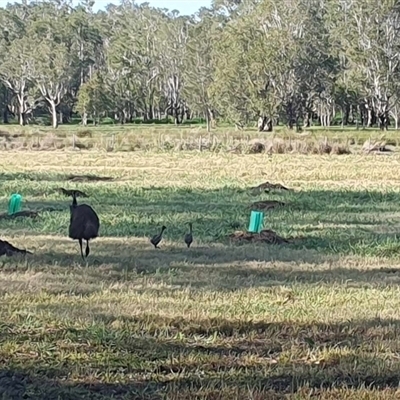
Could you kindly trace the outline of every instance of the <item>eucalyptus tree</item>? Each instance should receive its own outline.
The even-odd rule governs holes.
[[[366,125],[372,126],[375,116],[378,118],[380,129],[387,130],[389,122],[389,114],[393,105],[392,100],[397,94],[400,69],[400,12],[398,2],[394,0],[385,0],[378,4],[370,0],[336,0],[335,7],[345,17],[337,19],[336,30],[343,32],[340,36],[342,47],[353,73],[353,79],[357,79],[360,94],[363,98],[363,106],[368,117]]]
[[[215,54],[213,57],[213,46],[221,34],[220,22],[221,18],[212,10],[204,8],[200,10],[195,21],[191,22],[188,39],[186,56],[184,60],[184,84],[182,92],[191,109],[204,115],[207,123],[207,130],[211,131],[211,122],[213,118],[213,110],[214,108],[210,92],[210,88],[214,78],[214,74]]]
[[[28,6],[25,1],[21,4],[8,5],[5,9],[0,9],[0,24],[3,28],[0,32],[0,80],[6,88],[4,92],[7,99],[3,113],[4,119],[7,120],[7,110],[12,109],[18,114],[20,126],[26,123],[28,113],[33,111],[38,102],[33,89],[32,62],[32,55],[35,50],[35,46],[27,33],[29,26],[32,13],[32,6]]]
[[[173,116],[175,124],[181,123],[184,110],[183,103],[182,93],[184,85],[184,61],[187,55],[187,44],[189,37],[190,17],[179,16],[177,12],[171,12],[161,16],[156,35],[157,61],[159,66],[160,78],[164,95],[167,101],[167,108],[166,113]]]
[[[31,25],[28,33],[34,41],[35,47],[31,69],[34,81],[37,88],[40,92],[43,99],[48,106],[52,119],[52,125],[54,129],[58,127],[57,109],[70,87],[74,70],[73,58],[71,57],[72,39],[67,28],[67,24],[68,18],[71,12],[71,8],[67,2],[53,0],[55,1],[39,3],[36,7]]]

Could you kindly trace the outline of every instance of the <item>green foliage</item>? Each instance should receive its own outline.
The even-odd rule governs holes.
[[[52,116],[54,126],[58,125],[57,114],[70,115],[72,110],[85,108],[84,93],[88,88],[80,89],[98,74],[102,76],[102,90],[109,101],[102,101],[101,118],[115,118],[122,123],[129,123],[139,118],[145,121],[170,117],[177,124],[193,118],[204,118],[210,130],[212,121],[217,115],[220,121],[231,121],[241,126],[252,123],[260,117],[284,121],[292,128],[303,121],[306,127],[317,118],[322,126],[333,124],[338,108],[343,114],[342,124],[359,121],[365,126],[379,125],[382,129],[388,129],[389,113],[395,121],[400,122],[400,29],[400,12],[395,0],[385,1],[377,8],[372,0],[339,1],[335,0],[260,0],[217,0],[209,9],[203,8],[194,16],[181,16],[176,12],[127,1],[95,13],[90,1],[71,7],[67,0],[12,4],[0,9],[0,23],[5,27],[0,34],[0,80],[13,93],[8,106],[16,110],[22,123],[37,113],[44,100]]]
[[[75,106],[75,109],[82,117],[87,118],[88,113],[93,119],[98,118],[101,112],[107,109],[107,105],[109,101],[103,80],[99,74],[95,73],[93,77],[88,81],[81,85],[77,97],[77,102]]]

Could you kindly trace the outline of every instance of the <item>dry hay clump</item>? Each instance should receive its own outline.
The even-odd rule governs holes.
[[[92,138],[92,131],[88,129],[81,129],[83,130],[79,130],[76,132],[76,136],[80,138],[86,138],[84,137]]]
[[[254,243],[277,244],[284,244],[291,243],[287,239],[283,238],[278,235],[274,231],[266,229],[261,231],[260,233],[254,233],[242,231],[237,231],[227,236],[232,240],[236,242],[250,242]]]
[[[368,139],[363,145],[363,151],[368,154],[372,152],[383,153],[390,152],[394,151],[392,149],[387,147],[387,142],[384,140],[376,140]]]
[[[256,154],[264,153],[273,154],[335,154],[339,155],[346,154],[352,154],[347,143],[330,143],[326,140],[320,140],[318,141],[307,138],[301,139],[296,139],[274,138],[265,140],[261,139],[255,139],[246,143],[242,141],[233,145],[230,149],[231,152],[239,153]]]

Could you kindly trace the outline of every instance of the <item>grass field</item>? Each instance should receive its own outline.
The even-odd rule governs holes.
[[[24,197],[24,209],[38,210],[51,207],[56,211],[43,211],[37,219],[0,220],[1,238],[33,252],[33,256],[0,258],[0,393],[3,399],[266,399],[399,399],[400,362],[400,244],[396,236],[400,226],[400,155],[361,155],[251,155],[205,152],[168,152],[26,151],[1,152],[0,205],[5,212],[10,194],[19,191]],[[94,241],[87,265],[80,258],[78,244],[67,238],[70,200],[56,192],[58,187],[82,189],[90,195],[85,201],[96,209],[101,219],[100,237]],[[285,207],[267,212],[265,226],[294,242],[281,246],[232,243],[226,236],[237,229],[246,229],[252,202],[265,199],[285,201]],[[247,188],[266,181],[283,183],[295,191],[253,195]],[[112,182],[70,183],[64,177],[73,173],[114,177]],[[154,250],[148,240],[164,224],[168,227],[160,250]],[[193,222],[195,242],[188,250],[182,240],[189,221]]]

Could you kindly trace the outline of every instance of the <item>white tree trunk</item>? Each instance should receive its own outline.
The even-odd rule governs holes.
[[[24,126],[25,125],[24,108],[24,100],[22,95],[20,94],[16,97],[18,97],[19,107],[19,124],[20,126]]]
[[[52,118],[52,126],[55,130],[58,126],[58,120],[57,116],[56,105],[53,99],[49,101],[50,105]]]

